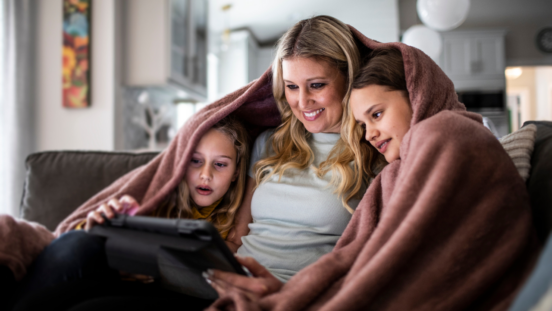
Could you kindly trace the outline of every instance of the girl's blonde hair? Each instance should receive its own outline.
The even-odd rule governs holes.
[[[298,22],[286,32],[278,42],[277,53],[272,65],[273,81],[273,93],[282,118],[282,123],[271,136],[274,155],[256,162],[255,167],[257,186],[275,175],[279,175],[280,180],[286,170],[293,168],[303,170],[313,164],[314,154],[307,142],[311,135],[294,115],[285,97],[285,84],[283,80],[282,62],[286,59],[297,57],[312,58],[336,67],[345,78],[347,86],[345,95],[342,101],[344,113],[352,89],[352,81],[360,65],[359,49],[351,32],[347,25],[330,16],[318,16]],[[328,171],[332,170],[331,184],[342,201],[344,207],[352,213],[353,209],[349,206],[348,201],[352,198],[362,194],[363,184],[367,184],[369,177],[374,176],[370,168],[364,168],[363,156],[357,157],[347,143],[346,133],[342,133],[341,137],[330,153],[327,159],[321,163],[317,171],[318,178],[324,176]],[[343,125],[347,118],[345,112],[341,119]]]
[[[231,183],[230,187],[218,205],[212,213],[206,220],[211,222],[222,235],[230,230],[233,226],[236,213],[243,200],[247,177],[249,154],[249,141],[247,132],[241,123],[234,118],[229,116],[215,124],[212,128],[224,134],[232,140],[237,155],[236,164],[236,169],[238,173],[236,180]],[[185,179],[183,179],[177,188],[156,211],[154,215],[158,217],[175,218],[191,218],[193,214],[192,209],[194,205]]]

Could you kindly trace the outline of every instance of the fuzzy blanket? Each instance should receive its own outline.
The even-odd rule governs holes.
[[[351,27],[353,34],[371,50],[395,45],[402,51],[410,97],[414,113],[411,130],[405,136],[401,150],[401,159],[387,166],[371,185],[334,251],[297,274],[281,290],[258,301],[250,301],[240,293],[221,298],[211,307],[220,309],[261,310],[301,310],[305,309],[338,310],[368,309],[383,310],[503,310],[508,306],[520,284],[532,267],[538,249],[532,228],[528,194],[511,160],[491,133],[481,125],[481,117],[465,111],[464,106],[458,102],[452,83],[431,59],[418,50],[399,43],[384,44],[368,39]],[[149,214],[182,180],[194,147],[201,137],[213,124],[229,114],[234,114],[248,127],[252,139],[265,128],[279,125],[280,119],[271,91],[271,74],[269,69],[258,80],[206,107],[187,122],[167,149],[148,164],[127,174],[85,203],[59,225],[56,235],[70,230],[102,202],[126,193],[132,195],[142,204],[138,214]],[[35,228],[29,232],[23,230],[7,235],[2,231],[0,237],[20,241],[17,249],[0,248],[1,258],[9,258],[7,263],[23,254],[37,254],[49,241],[52,235]],[[26,250],[22,246],[24,240],[36,240]]]
[[[0,215],[0,265],[6,266],[11,269],[16,280],[20,280],[26,274],[27,268],[41,251],[47,245],[54,239],[54,235],[44,227],[39,224],[16,219],[8,215]]]

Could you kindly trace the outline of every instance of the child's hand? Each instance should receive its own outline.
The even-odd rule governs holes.
[[[114,198],[110,200],[106,203],[101,204],[96,210],[90,212],[87,216],[86,224],[84,229],[88,230],[92,227],[97,224],[103,224],[105,220],[102,216],[102,213],[106,218],[110,219],[114,218],[116,214],[126,214],[131,216],[135,215],[138,210],[140,206],[134,198],[128,195],[125,195],[119,199]]]

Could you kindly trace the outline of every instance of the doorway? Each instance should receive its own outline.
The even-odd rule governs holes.
[[[552,66],[523,66],[519,67],[507,67],[505,72],[506,76],[506,84],[507,106],[509,114],[509,122],[510,132],[516,131],[522,126],[524,122],[531,120],[541,120],[552,121]]]

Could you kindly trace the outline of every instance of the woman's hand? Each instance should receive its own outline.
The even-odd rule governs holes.
[[[247,268],[253,275],[253,277],[248,277],[229,272],[226,272],[218,270],[208,270],[204,276],[214,289],[218,292],[219,296],[222,296],[228,292],[237,290],[242,292],[252,300],[254,301],[269,294],[279,291],[284,284],[276,278],[263,266],[254,259],[250,257],[243,257],[235,255],[238,262]]]
[[[97,209],[88,213],[86,221],[85,229],[88,230],[92,227],[97,224],[103,224],[105,220],[102,216],[102,213],[106,218],[110,219],[114,218],[116,214],[123,213],[131,215],[134,215],[139,208],[140,207],[137,201],[132,197],[128,195],[124,195],[119,199],[114,198],[110,200],[106,203],[101,204]]]

